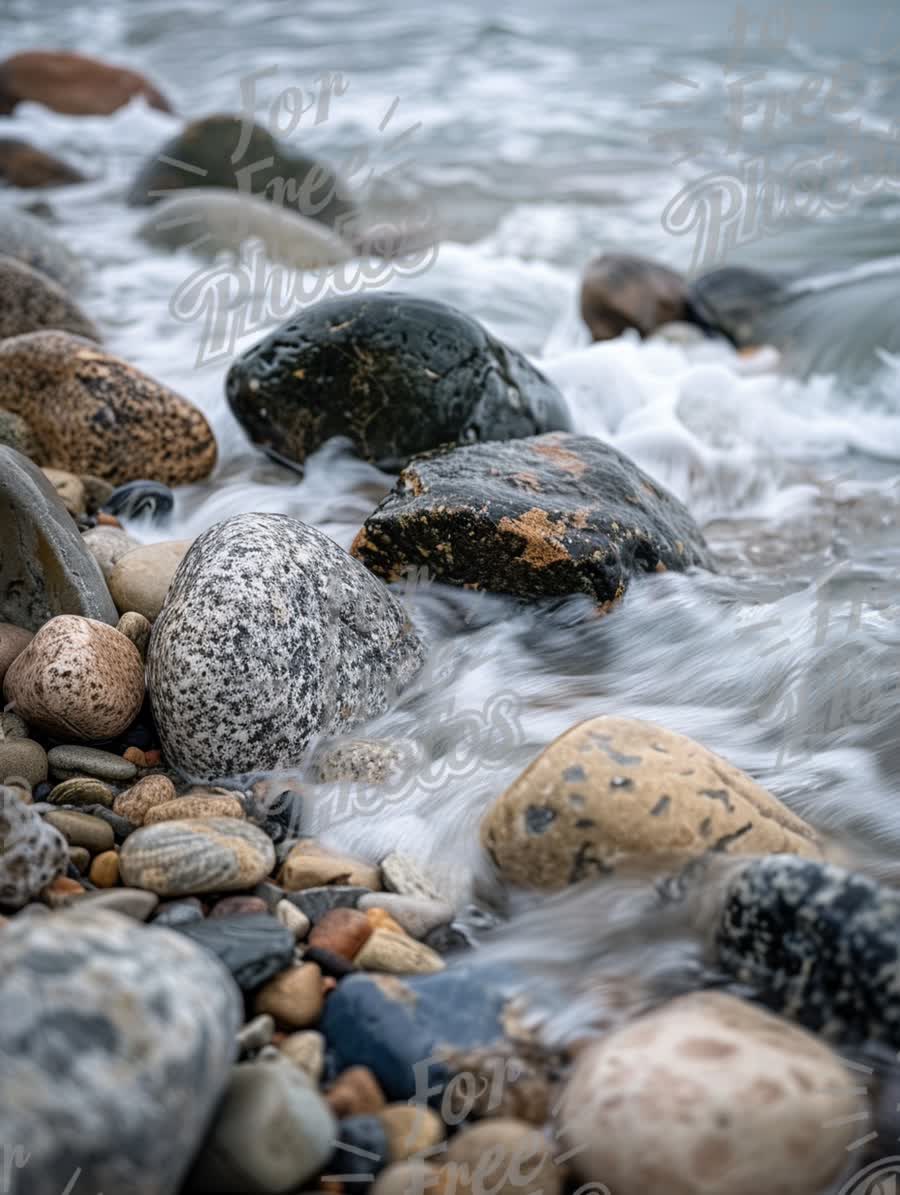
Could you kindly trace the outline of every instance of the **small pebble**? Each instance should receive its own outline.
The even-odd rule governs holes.
[[[42,471],[56,491],[69,514],[76,517],[86,512],[87,500],[85,486],[79,477],[66,471],[43,466]]]
[[[145,817],[150,810],[175,799],[175,786],[168,777],[156,775],[145,777],[116,797],[113,806],[114,812],[126,818],[135,826],[143,826]]]
[[[108,526],[102,524],[83,533],[83,542],[100,567],[105,579],[108,578],[119,559],[139,545],[137,541],[118,526]]]
[[[357,954],[354,961],[357,969],[376,971],[399,975],[434,973],[443,970],[446,965],[441,956],[425,945],[408,936],[377,929],[371,935]]]
[[[58,783],[51,791],[47,799],[54,805],[77,806],[99,804],[108,808],[112,807],[114,798],[111,789],[102,782],[91,777],[79,777]]]
[[[318,1022],[323,1006],[322,975],[318,966],[310,962],[287,968],[257,991],[254,1003],[254,1010],[257,1014],[268,1013],[274,1017],[277,1023],[289,1029],[302,1029],[311,1027]]]
[[[320,947],[306,946],[303,952],[304,960],[316,963],[328,980],[339,980],[353,973],[355,969],[354,963],[344,956]]]
[[[85,890],[82,884],[66,876],[60,876],[43,889],[40,895],[42,901],[51,909],[65,908],[72,904],[74,899],[84,894]]]
[[[352,960],[373,932],[373,927],[366,915],[358,910],[350,908],[335,908],[326,913],[313,928],[308,937],[309,946],[337,954],[348,960]]]
[[[324,1071],[325,1043],[322,1034],[314,1030],[305,1030],[286,1035],[280,1045],[280,1050],[284,1057],[303,1070],[314,1084],[318,1085]]]
[[[48,753],[48,761],[53,772],[78,773],[103,780],[118,782],[127,782],[136,776],[136,768],[122,757],[100,749],[76,745],[65,745],[52,748]]]
[[[300,941],[305,939],[309,932],[311,924],[310,919],[298,908],[288,900],[279,899],[275,907],[275,914],[278,920],[294,934],[295,940]]]
[[[354,1115],[375,1114],[386,1106],[385,1096],[371,1070],[363,1066],[353,1066],[343,1071],[325,1094],[325,1099],[335,1116],[339,1119]]]
[[[80,897],[78,903],[90,903],[92,907],[116,912],[142,922],[147,921],[158,905],[158,898],[152,893],[137,889],[120,887],[112,889],[102,889],[86,893]]]
[[[246,895],[237,895],[224,898],[216,902],[209,914],[209,918],[214,920],[226,917],[243,916],[254,914],[268,914],[268,909],[265,901],[258,897]]]
[[[442,901],[441,894],[427,873],[416,860],[408,856],[395,853],[386,857],[381,864],[381,875],[384,888],[399,895],[423,898],[436,901]]]
[[[196,898],[191,897],[180,900],[159,903],[159,898],[154,896],[158,904],[154,924],[174,928],[204,919],[204,911],[202,903]],[[152,896],[155,894],[147,893],[146,895]]]
[[[454,917],[454,908],[451,904],[422,897],[406,896],[388,892],[366,895],[361,898],[358,907],[364,911],[383,909],[411,936],[420,940],[424,938],[433,930],[450,924]]]
[[[356,907],[359,898],[370,891],[366,888],[343,886],[325,886],[289,893],[286,898],[306,915],[312,924],[316,924],[329,910],[340,907]]]
[[[55,810],[45,815],[44,820],[58,830],[70,845],[85,847],[92,855],[111,850],[114,845],[114,836],[112,828],[100,818],[81,812],[69,810]]]
[[[242,991],[250,993],[291,967],[294,955],[294,942],[289,932],[267,913],[225,918],[210,918],[186,922],[177,926],[179,932],[216,955],[227,968]],[[260,1008],[257,1012],[264,1013],[272,1010]]]
[[[97,888],[106,889],[115,887],[119,880],[119,856],[115,850],[109,850],[101,853],[95,857],[91,865],[89,875],[90,880]]]
[[[28,726],[22,717],[13,711],[0,712],[0,739],[10,740],[15,739],[24,739],[28,737]]]
[[[26,738],[1,738],[0,743],[0,784],[8,783],[11,778],[24,780],[29,787],[33,789],[46,780],[48,772],[48,762],[46,753],[38,743]]]
[[[289,852],[279,875],[279,883],[288,891],[304,890],[329,885],[355,886],[370,890],[379,890],[381,886],[378,868],[364,861],[332,851],[312,839],[305,839],[298,842]]]
[[[323,1183],[327,1183],[329,1174],[353,1176],[346,1184],[353,1191],[364,1189],[367,1181],[372,1182],[389,1161],[389,1145],[386,1132],[377,1116],[351,1116],[339,1121],[335,1142],[334,1152],[328,1164]]]
[[[143,614],[136,611],[129,611],[122,614],[116,629],[133,643],[137,649],[142,660],[146,660],[146,654],[151,632],[151,624]]]
[[[191,539],[141,545],[121,558],[110,573],[107,583],[119,613],[137,612],[152,623],[159,615],[176,570],[192,544]]]
[[[378,1116],[387,1134],[389,1145],[389,1156],[393,1162],[402,1162],[420,1154],[428,1156],[439,1143],[444,1140],[446,1133],[445,1125],[438,1114],[430,1108],[421,1104],[395,1103],[382,1109]]]
[[[244,807],[236,796],[191,796],[187,795],[155,806],[145,813],[143,822],[145,826],[167,821],[189,819],[224,818],[245,819]]]
[[[86,848],[69,846],[69,856],[70,862],[82,875],[87,874],[91,864],[91,857],[90,853]]]

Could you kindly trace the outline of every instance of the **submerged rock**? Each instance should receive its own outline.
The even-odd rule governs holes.
[[[0,445],[0,618],[33,631],[58,614],[77,614],[111,624],[117,622],[117,612],[97,564],[83,543],[74,523],[52,485],[34,464],[10,448]]]
[[[664,324],[685,319],[687,314],[687,287],[681,275],[660,263],[639,256],[622,253],[608,253],[593,259],[585,269],[582,281],[580,299],[581,314],[595,341],[613,339],[629,328],[634,328],[645,338]]]
[[[0,339],[17,336],[43,330],[59,330],[97,341],[101,339],[98,330],[61,286],[32,267],[11,257],[0,257]],[[4,406],[21,414],[12,403],[4,402]]]
[[[78,288],[83,278],[83,268],[79,259],[53,232],[46,222],[22,210],[9,208],[4,210],[3,219],[0,223],[0,255],[18,260],[48,277],[70,292]]]
[[[156,722],[167,760],[178,769],[202,779],[254,771],[269,771],[299,763],[314,735],[341,731],[386,709],[394,693],[411,679],[422,663],[423,647],[401,607],[387,589],[325,535],[286,515],[246,514],[228,519],[199,536],[178,569],[153,630],[147,661],[148,684]]]
[[[773,311],[784,298],[784,284],[782,280],[758,270],[742,267],[725,267],[700,276],[691,282],[688,289],[689,318],[706,328],[723,334],[739,348],[766,342],[769,337],[761,330],[765,322],[771,320]]]
[[[216,445],[213,433],[202,413],[187,400],[125,362],[77,336],[57,331],[42,331],[0,342],[0,405],[25,418],[39,443],[40,463],[78,474],[91,474],[116,484],[147,477],[174,486],[206,478],[216,463]]]
[[[6,115],[12,112],[20,102],[28,101],[40,104],[54,111],[70,115],[109,115],[136,97],[143,97],[150,106],[165,112],[171,111],[169,104],[155,87],[137,72],[84,55],[66,51],[35,50],[18,53],[0,63],[0,114]]]
[[[332,436],[347,436],[358,454],[385,469],[400,469],[413,455],[449,444],[511,439],[570,427],[564,397],[524,356],[490,336],[479,323],[445,303],[388,292],[378,292],[322,301],[300,313],[236,360],[227,375],[226,390],[230,407],[252,441],[278,459],[299,465]]]
[[[585,592],[604,604],[619,600],[634,574],[711,566],[711,558],[700,530],[683,505],[619,451],[589,436],[553,434],[525,439],[474,445],[420,457],[403,470],[395,487],[370,516],[355,539],[350,552],[386,581],[399,580],[411,570],[425,569],[436,581],[532,598]]]
[[[28,189],[82,182],[86,178],[80,171],[52,155],[19,138],[0,138],[0,178],[12,186]]]

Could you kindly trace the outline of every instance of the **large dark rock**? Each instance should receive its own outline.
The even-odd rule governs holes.
[[[660,263],[639,256],[622,253],[608,253],[593,259],[586,267],[583,275],[580,298],[581,314],[595,341],[613,339],[629,328],[635,328],[642,336],[647,336],[665,323],[684,320],[686,316],[686,287],[682,276]]]
[[[387,469],[400,469],[413,455],[445,445],[485,440],[506,440],[570,427],[564,397],[524,356],[490,336],[479,323],[445,303],[388,292],[380,292],[328,300],[308,308],[240,357],[230,368],[225,387],[231,408],[252,441],[279,459],[298,464],[333,436],[347,436],[360,456]]]
[[[688,318],[708,330],[725,335],[736,347],[746,347],[768,341],[768,333],[762,329],[772,321],[773,314],[785,297],[785,285],[782,280],[758,270],[742,267],[724,267],[701,276],[691,282],[688,288]]]
[[[177,926],[178,932],[215,954],[231,973],[239,987],[250,992],[291,965],[293,957],[294,935],[274,917],[264,913],[184,922]]]
[[[321,161],[296,153],[275,139],[269,131],[256,124],[245,130],[245,122],[237,116],[217,114],[191,122],[156,151],[140,170],[129,191],[128,202],[135,206],[147,206],[187,188],[230,188],[264,196],[284,208],[339,230],[352,225],[356,212],[355,205],[335,173]]]
[[[400,580],[409,570],[425,569],[436,581],[531,598],[586,593],[607,604],[621,598],[633,574],[712,565],[702,534],[684,506],[617,450],[587,435],[553,434],[521,440],[468,446],[421,457],[405,468],[394,488],[364,524],[350,552],[386,581]]]

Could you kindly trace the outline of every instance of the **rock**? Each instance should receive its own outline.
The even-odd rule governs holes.
[[[376,907],[366,911],[366,916],[368,923],[374,931],[376,929],[381,929],[400,934],[404,934],[406,932],[390,915],[385,909]]]
[[[593,876],[613,874],[622,860],[659,855],[699,855],[709,851],[748,854],[784,851],[809,857],[821,857],[821,847],[815,831],[741,771],[689,738],[639,720],[604,716],[580,723],[555,740],[491,806],[481,824],[481,840],[506,882],[526,887],[560,888]]]
[[[114,845],[114,834],[112,829],[107,823],[93,815],[73,810],[55,810],[45,815],[45,821],[57,829],[71,845],[84,847],[93,855],[111,850]]]
[[[13,662],[29,644],[33,637],[32,632],[9,623],[1,622],[0,627],[0,687],[2,687],[7,670]]]
[[[322,162],[298,154],[276,141],[270,132],[259,125],[249,125],[245,118],[222,114],[217,114],[191,122],[158,150],[139,171],[127,197],[131,205],[147,205],[175,195],[186,188],[224,188],[262,196],[282,208],[333,227],[351,227],[356,213],[355,207],[336,175]]]
[[[94,858],[90,868],[89,877],[91,881],[97,888],[104,889],[114,888],[118,883],[119,876],[118,854],[114,849],[100,853]]]
[[[328,745],[324,750],[317,751],[310,763],[318,780],[325,783],[340,782],[360,782],[373,785],[382,784],[391,779],[399,779],[412,771],[417,759],[416,743],[409,739],[398,739],[387,741],[355,738]]]
[[[149,889],[162,897],[169,897],[249,889],[266,877],[274,866],[274,850],[270,841],[259,829],[249,823],[227,818],[211,818],[198,820],[170,821],[137,829],[125,842],[120,855],[120,867],[123,881],[130,886]]]
[[[113,65],[88,56],[66,51],[35,51],[19,52],[0,63],[0,114],[7,115],[22,101],[37,103],[54,111],[74,116],[109,115],[139,96],[152,107],[170,113],[171,108],[159,91],[140,74],[127,68]]]
[[[39,453],[39,447],[33,432],[27,422],[19,416],[0,408],[0,444],[11,448],[30,459],[34,459]]]
[[[144,615],[134,611],[130,611],[123,614],[115,628],[134,644],[142,660],[145,660],[151,632],[151,624]]]
[[[412,1161],[402,1162],[390,1165],[380,1173],[371,1189],[372,1195],[426,1195],[440,1190],[442,1175],[438,1168],[419,1159]]]
[[[202,413],[185,399],[123,361],[80,338],[61,331],[44,331],[13,337],[0,345],[0,405],[26,418],[40,445],[40,463],[80,474],[91,474],[117,484],[145,476],[174,486],[204,479],[216,464],[216,445],[213,433]]]
[[[52,748],[47,755],[51,769],[55,774],[76,773],[113,782],[128,781],[136,777],[137,771],[134,765],[120,756],[104,750],[78,745],[67,745],[63,744]]]
[[[313,1084],[318,1085],[323,1072],[325,1043],[322,1034],[312,1029],[288,1034],[281,1043],[280,1050],[284,1057],[303,1071]]]
[[[834,1054],[812,1036],[759,1009],[722,993],[696,993],[677,999],[581,1050],[558,1112],[559,1128],[578,1178],[590,1181],[600,1179],[618,1195],[670,1195],[674,1191],[751,1195],[777,1190],[785,1195],[816,1195],[841,1173],[852,1141],[866,1134],[867,1107],[854,1091],[858,1084]]]
[[[311,923],[309,918],[288,900],[280,900],[276,905],[275,914],[280,923],[290,930],[297,941],[305,939],[310,929]]]
[[[257,1014],[267,1013],[273,1016],[279,1025],[291,1030],[310,1028],[318,1022],[323,1006],[322,973],[315,963],[303,963],[283,970],[257,992],[254,1003],[254,1010]]]
[[[13,778],[23,780],[33,790],[47,778],[47,756],[40,744],[28,739],[0,739],[0,785],[10,783]]]
[[[83,268],[79,259],[52,231],[44,220],[39,219],[25,211],[6,207],[0,235],[0,256],[14,258],[30,266],[59,284],[67,291],[72,292],[78,289],[83,279]]]
[[[687,319],[687,287],[682,276],[660,263],[634,255],[622,253],[608,253],[595,258],[587,265],[582,279],[580,301],[581,314],[595,341],[613,339],[629,328],[636,328],[642,337],[648,336],[665,323]]]
[[[251,440],[276,458],[299,465],[332,436],[347,436],[358,455],[388,470],[400,469],[416,454],[450,444],[481,440],[507,440],[571,426],[565,402],[558,390],[518,352],[494,339],[474,320],[446,304],[396,293],[369,291],[359,295],[324,300],[306,308],[236,360],[227,374],[226,389],[229,405]]]
[[[158,903],[158,909],[153,924],[179,929],[185,925],[204,920],[204,909],[202,904],[196,897],[187,899]],[[154,896],[155,901],[159,902],[159,898]]]
[[[69,872],[73,866],[79,874],[83,876],[88,874],[91,862],[91,856],[89,851],[83,847],[75,847],[69,846],[69,861],[70,865]]]
[[[98,342],[102,337],[95,326],[60,285],[30,266],[14,258],[0,257],[0,340],[49,329],[54,329]],[[4,394],[0,404],[25,418],[41,443],[40,432],[29,412],[18,408],[11,393],[4,388]]]
[[[177,820],[214,818],[231,818],[243,820],[245,816],[243,805],[237,796],[186,796],[156,805],[146,812],[143,819],[144,825]]]
[[[570,1057],[567,1052],[552,1053],[542,1048],[533,1049],[526,1038],[519,1037],[480,1049],[447,1051],[444,1059],[453,1076],[441,1098],[440,1113],[444,1123],[453,1125],[467,1119],[512,1118],[542,1128],[551,1120],[559,1100],[561,1076],[570,1069]]]
[[[242,991],[252,992],[290,966],[293,958],[294,942],[292,936],[270,914],[256,914],[185,921],[177,924],[177,930],[216,955],[229,971]]]
[[[53,486],[70,515],[76,518],[86,512],[86,494],[84,485],[78,477],[65,471],[47,468],[41,470]]]
[[[382,929],[376,929],[355,956],[354,961],[358,969],[383,972],[400,975],[429,973],[443,970],[446,965],[441,956],[422,943],[404,934],[398,934]]]
[[[381,886],[379,868],[364,861],[331,850],[312,839],[302,839],[289,851],[279,875],[279,882],[286,891],[295,891],[329,885],[348,885],[377,891]]]
[[[85,547],[75,525],[52,486],[34,464],[10,448],[0,445],[0,618],[33,631],[58,614],[76,614],[114,624],[117,617],[115,607],[97,565]]]
[[[455,912],[453,906],[443,902],[414,896],[407,896],[391,893],[375,893],[361,897],[358,908],[371,914],[381,909],[398,923],[401,928],[414,938],[422,940],[430,931],[449,924],[453,920]]]
[[[126,818],[136,826],[142,826],[147,815],[152,809],[174,801],[176,796],[174,785],[168,777],[160,775],[151,775],[143,778],[130,788],[116,797],[113,808],[116,813]]]
[[[284,1195],[299,1189],[321,1171],[331,1153],[337,1127],[326,1105],[300,1069],[281,1059],[243,1062],[233,1068],[231,1080],[208,1137],[192,1172],[189,1189],[200,1195]]]
[[[10,710],[0,713],[0,737],[7,739],[23,739],[28,737],[28,728],[26,723],[16,714]]]
[[[63,185],[85,181],[85,176],[73,166],[23,140],[16,138],[0,138],[0,178],[11,186],[26,189]]]
[[[59,783],[52,789],[47,798],[50,803],[59,806],[85,806],[98,804],[111,808],[114,800],[112,791],[107,785],[91,777],[77,777]]]
[[[392,1161],[401,1162],[419,1155],[430,1156],[446,1135],[445,1126],[438,1115],[430,1108],[412,1104],[391,1104],[379,1113],[379,1118],[388,1138],[388,1154]]]
[[[127,638],[105,623],[73,615],[61,615],[45,624],[8,670],[3,691],[27,722],[58,738],[72,736],[85,740],[114,738],[125,730],[139,713],[144,697],[144,667],[136,648]]]
[[[165,199],[137,229],[138,237],[157,247],[175,249],[187,246],[205,257],[213,258],[220,252],[239,253],[243,243],[252,238],[261,241],[266,257],[271,261],[299,270],[326,268],[348,260],[354,256],[354,250],[325,224],[263,198],[222,188],[195,187],[186,193]]]
[[[335,908],[324,915],[310,933],[308,941],[310,947],[323,949],[337,954],[348,960],[354,959],[362,946],[372,933],[372,927],[364,913],[352,908]]]
[[[316,924],[331,910],[337,908],[355,908],[361,896],[368,894],[368,889],[357,887],[336,885],[306,889],[288,894],[287,900],[303,913],[312,924]]]
[[[222,898],[216,902],[209,915],[211,919],[227,918],[246,915],[269,914],[268,906],[262,898],[255,896],[242,894]]]
[[[237,1038],[240,1056],[255,1053],[272,1042],[275,1030],[275,1024],[273,1018],[267,1015],[263,1015],[254,1018],[246,1023],[238,1033]]]
[[[100,525],[83,533],[82,538],[85,545],[98,564],[104,577],[108,581],[110,575],[118,562],[128,553],[139,546],[138,541],[120,528]]]
[[[395,852],[385,857],[381,863],[381,873],[384,887],[390,892],[402,895],[437,900],[441,900],[441,894],[429,876],[416,859]]]
[[[554,434],[503,443],[477,444],[423,457],[404,470],[395,486],[367,520],[355,539],[350,552],[383,580],[399,580],[413,570],[425,568],[434,581],[531,598],[586,593],[605,605],[620,599],[634,574],[713,566],[703,536],[684,506],[617,450],[589,436]]]
[[[476,1125],[465,1127],[451,1141],[447,1150],[444,1172],[450,1189],[465,1195],[478,1195],[487,1189],[494,1195],[561,1195],[564,1175],[555,1162],[552,1144],[541,1131],[520,1121],[500,1118],[493,1118]]]
[[[386,1131],[380,1120],[373,1116],[352,1116],[338,1122],[334,1152],[321,1182],[326,1186],[335,1181],[332,1175],[340,1176],[339,1181],[345,1182],[354,1189],[365,1189],[389,1161],[389,1144]]]
[[[81,883],[67,876],[60,876],[51,882],[40,894],[40,899],[49,909],[54,910],[66,908],[72,905],[74,901],[84,895],[85,889]]]
[[[42,819],[39,814],[20,800],[15,790],[8,787],[0,787],[0,907],[15,909],[23,907],[56,878],[65,872],[69,857],[67,844],[61,833]]]
[[[159,901],[155,894],[136,889],[118,887],[111,889],[87,892],[79,898],[77,904],[90,904],[91,910],[100,909],[116,912],[142,922],[147,921],[158,905]]]
[[[341,1072],[325,1094],[326,1101],[337,1119],[358,1115],[369,1115],[377,1113],[385,1107],[385,1097],[375,1077],[369,1069],[362,1066],[352,1066]]]
[[[137,611],[152,623],[159,614],[176,571],[191,545],[192,540],[181,540],[146,545],[136,548],[120,559],[113,569],[108,578],[110,592],[120,612]]]
[[[729,884],[716,937],[716,961],[721,968],[757,989],[766,1003],[825,1038],[841,1044],[882,1040],[895,1052],[900,1044],[900,891],[833,864],[810,861],[782,854],[750,862]]]
[[[164,752],[172,767],[202,778],[284,768],[300,762],[312,736],[344,729],[384,710],[397,690],[410,680],[422,662],[423,648],[405,613],[390,593],[322,533],[284,515],[250,514],[232,517],[201,534],[180,566],[152,634],[147,664],[149,690]]]
[[[154,522],[161,522],[174,509],[174,494],[170,488],[155,481],[140,479],[115,487],[102,504],[103,513],[128,519],[147,518]]]
[[[0,936],[0,1072],[4,1131],[28,1159],[26,1167],[9,1169],[12,1195],[63,1191],[77,1173],[86,1191],[170,1195],[178,1190],[226,1081],[241,1017],[237,991],[217,961],[177,934],[143,926],[112,912],[79,905],[41,919],[17,918]],[[48,985],[48,975],[65,978]]]
[[[743,267],[726,267],[709,272],[694,280],[688,288],[688,298],[691,318],[703,327],[723,334],[738,348],[767,343],[768,337],[760,330],[765,321],[785,298],[783,281],[761,271]]]
[[[503,1038],[501,1019],[506,1002],[501,992],[483,976],[461,967],[448,971],[402,981],[391,975],[355,974],[342,981],[329,997],[319,1026],[340,1070],[357,1064],[371,1069],[389,1101],[422,1100],[432,1092],[440,1092],[450,1073],[438,1057],[443,1051],[485,1046]]]
[[[109,482],[90,474],[83,474],[80,479],[84,486],[86,498],[86,509],[89,516],[97,516],[101,508],[114,492],[114,488]]]

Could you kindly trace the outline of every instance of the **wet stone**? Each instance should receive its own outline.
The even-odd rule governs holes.
[[[274,918],[267,914],[248,914],[240,916],[213,918],[174,923],[178,931],[216,955],[231,973],[239,987],[246,992],[252,991],[290,966],[293,959],[294,937]],[[172,926],[171,914],[166,923]],[[159,913],[153,924],[159,924]]]
[[[75,772],[102,780],[117,782],[129,781],[136,776],[137,770],[135,766],[120,756],[100,749],[76,745],[61,745],[51,749],[48,753],[48,761],[54,774]]]
[[[330,911],[337,908],[355,908],[361,896],[368,894],[369,889],[358,887],[334,885],[307,889],[297,892],[286,893],[285,898],[305,915],[314,926],[319,921]]]
[[[274,864],[274,852],[271,842],[255,827],[237,819],[210,818],[206,819],[169,821],[142,827],[129,836],[122,848],[120,862],[123,881],[130,886],[146,888],[163,897],[231,891],[251,888],[268,874]]]

